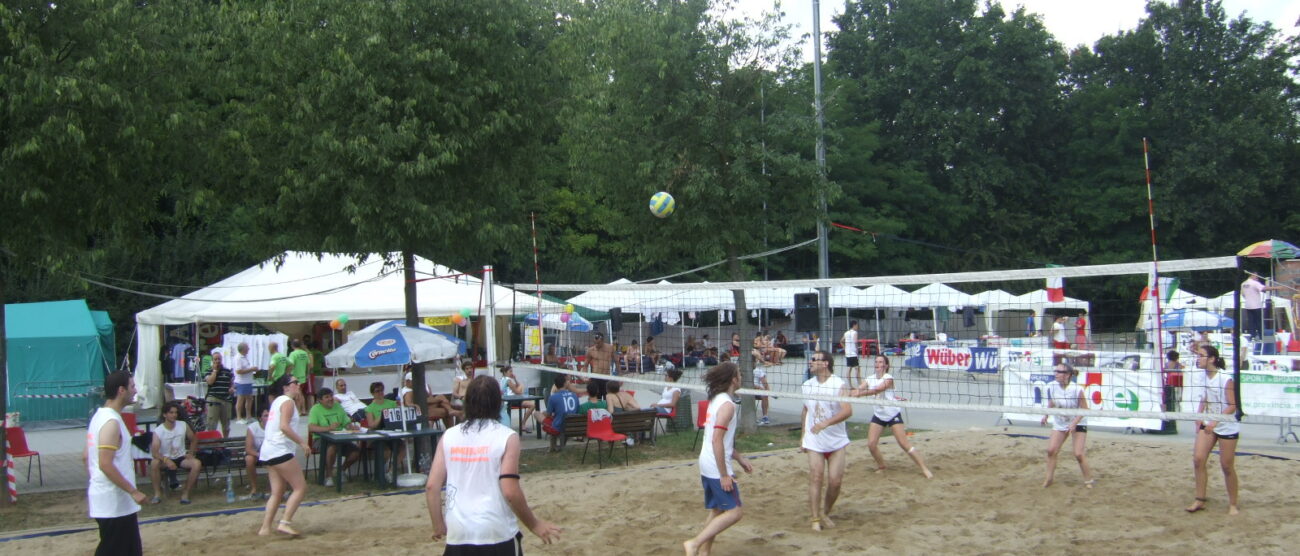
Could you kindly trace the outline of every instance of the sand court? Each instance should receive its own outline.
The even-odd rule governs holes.
[[[1087,490],[1068,447],[1063,451],[1053,487],[1042,489],[1046,440],[1013,433],[1046,434],[1045,428],[982,429],[917,434],[912,440],[937,476],[928,481],[888,437],[881,444],[889,469],[876,474],[864,440],[851,443],[844,488],[832,517],[838,526],[819,533],[811,530],[807,508],[807,458],[792,449],[756,454],[754,475],[739,477],[746,517],[716,540],[714,555],[984,553],[1090,554],[1104,552],[1156,554],[1293,553],[1300,525],[1300,460],[1238,455],[1242,516],[1229,518],[1216,454],[1210,460],[1209,510],[1192,515],[1181,510],[1192,500],[1191,446],[1115,434],[1090,434],[1088,455],[1098,482]],[[525,532],[526,554],[681,554],[681,542],[695,534],[706,514],[694,461],[651,464],[639,467],[524,475],[524,487],[535,512],[565,529],[560,543],[549,546]],[[145,553],[251,554],[380,552],[390,554],[441,553],[442,544],[430,542],[430,525],[422,495],[399,494],[330,502],[302,508],[294,522],[303,538],[256,537],[261,510],[142,525]],[[5,552],[19,554],[74,554],[94,551],[96,531],[0,543]]]

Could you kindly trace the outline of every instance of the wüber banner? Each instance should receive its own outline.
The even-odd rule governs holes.
[[[1092,370],[1081,370],[1076,378],[1084,388],[1084,396],[1090,408],[1108,410],[1145,411],[1157,412],[1161,410],[1161,384],[1157,373],[1104,368]],[[1003,398],[1006,405],[1032,407],[1047,407],[1046,393],[1048,384],[1054,379],[1051,367],[1043,367],[1023,365],[1010,365],[1003,368],[1004,379]],[[1158,429],[1162,425],[1158,419],[1136,419],[1101,417],[1090,417],[1084,422],[1088,425],[1102,427],[1131,427],[1147,429]],[[1038,422],[1042,415],[1004,413],[1003,418],[1008,420]]]
[[[980,373],[997,373],[999,365],[999,348],[963,347],[953,347],[915,344],[908,347],[906,359],[904,365],[911,368],[960,371]]]

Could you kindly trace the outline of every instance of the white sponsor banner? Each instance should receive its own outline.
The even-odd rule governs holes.
[[[1247,415],[1267,416],[1293,418],[1300,417],[1300,374],[1283,372],[1241,372],[1241,382],[1242,410]]]
[[[542,355],[542,331],[540,327],[534,326],[524,325],[523,328],[524,345],[525,355],[532,356],[538,356]]]
[[[1158,373],[1104,368],[1089,370],[1081,369],[1076,379],[1084,389],[1084,394],[1090,408],[1108,410],[1148,411],[1155,412],[1161,411],[1161,382]],[[1046,408],[1046,387],[1054,378],[1051,366],[1011,365],[1003,368],[1004,385],[1003,396],[1005,405],[1017,405]],[[1085,422],[1088,426],[1154,429],[1160,428],[1161,422],[1157,419],[1137,419],[1102,417],[1088,417]],[[1014,421],[1040,421],[1043,415],[1004,413],[1002,418]]]

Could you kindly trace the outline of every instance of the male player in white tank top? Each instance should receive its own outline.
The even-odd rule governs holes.
[[[92,416],[86,436],[86,449],[84,455],[89,477],[87,492],[89,515],[98,522],[100,541],[95,555],[141,555],[142,549],[137,517],[146,495],[136,487],[133,461],[130,451],[130,435],[121,416],[122,409],[134,399],[136,392],[134,381],[126,371],[110,373],[105,379],[106,404]]]

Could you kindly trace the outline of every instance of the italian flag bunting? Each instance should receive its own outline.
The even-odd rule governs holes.
[[[1060,277],[1050,277],[1046,279],[1045,289],[1047,293],[1048,302],[1061,302],[1065,300],[1064,287],[1064,280]],[[1047,268],[1060,268],[1061,265],[1048,264]]]

